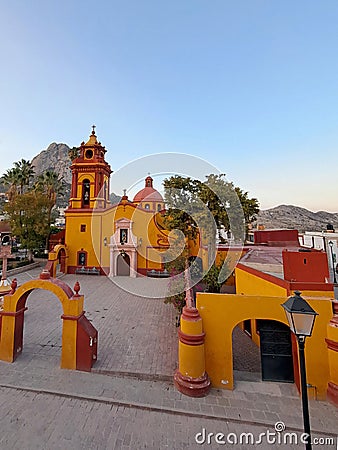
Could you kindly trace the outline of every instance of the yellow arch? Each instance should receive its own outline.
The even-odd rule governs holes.
[[[58,244],[54,246],[53,251],[54,252],[56,253],[57,257],[58,257],[60,251],[63,250],[65,251],[66,257],[68,257],[68,250],[66,245],[62,244]]]
[[[45,269],[49,271],[50,275],[55,278],[56,276],[56,268],[58,261],[60,252],[63,251],[65,252],[64,262],[63,263],[63,267],[61,267],[61,271],[65,272],[63,273],[67,273],[67,271],[68,251],[67,246],[62,244],[58,244],[54,246],[53,250],[49,252],[48,257],[48,261],[46,265]]]
[[[78,181],[78,183],[82,183],[83,181],[83,180],[87,179],[92,183],[96,182],[95,181],[95,176],[93,174],[89,173],[82,173],[84,174],[79,174]]]
[[[41,274],[39,279],[26,282],[17,289],[13,288],[10,294],[4,297],[3,310],[0,312],[1,320],[0,360],[9,362],[13,362],[22,351],[23,343],[23,335],[24,313],[26,309],[26,302],[29,295],[34,289],[42,289],[52,292],[58,298],[62,305],[63,311],[62,345],[61,364],[61,368],[73,369],[77,369],[77,340],[79,320],[84,316],[83,306],[84,300],[84,296],[76,293],[65,283],[60,280],[50,277],[49,273],[45,269]]]

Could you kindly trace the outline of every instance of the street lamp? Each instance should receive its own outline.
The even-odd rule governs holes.
[[[291,330],[295,335],[298,341],[301,384],[301,392],[303,412],[304,431],[307,435],[306,446],[306,450],[311,450],[311,438],[308,402],[305,357],[304,351],[305,345],[305,337],[311,337],[316,315],[318,315],[311,307],[301,296],[299,291],[295,291],[294,296],[289,298],[286,302],[281,305],[285,310],[287,319]]]
[[[334,263],[335,265],[335,263],[333,251],[333,242],[330,240],[328,244],[329,244],[331,253],[332,264],[333,276],[334,284],[338,283],[337,282],[335,271]]]

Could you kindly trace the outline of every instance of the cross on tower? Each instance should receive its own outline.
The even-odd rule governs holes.
[[[94,125],[92,125],[92,134],[95,135],[95,130],[96,126]]]

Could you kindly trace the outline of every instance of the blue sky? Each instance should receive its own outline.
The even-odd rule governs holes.
[[[167,152],[183,152],[205,159],[252,196],[257,197],[263,209],[282,204],[293,204],[316,210],[338,211],[338,1],[255,1],[197,0],[164,2],[159,0],[105,1],[10,1],[1,5],[1,34],[0,45],[2,64],[0,75],[1,99],[0,124],[1,174],[20,158],[31,159],[52,142],[63,142],[75,147],[88,138],[93,122],[97,127],[97,135],[108,150],[107,158],[114,170],[143,155]],[[140,179],[147,175],[147,168],[140,166]]]

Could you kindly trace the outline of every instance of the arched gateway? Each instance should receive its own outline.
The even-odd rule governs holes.
[[[45,268],[50,273],[51,277],[56,277],[57,268],[59,268],[59,271],[63,273],[67,273],[67,264],[68,254],[66,246],[61,244],[57,244],[53,249],[53,250],[49,252],[48,256],[48,260]]]
[[[84,301],[84,296],[79,294],[80,287],[77,282],[74,287],[75,294],[68,285],[60,280],[50,277],[49,270],[43,270],[39,279],[33,280],[25,283],[16,290],[16,282],[12,281],[12,289],[10,293],[4,297],[3,309],[0,313],[0,329],[1,333],[0,346],[0,360],[9,362],[13,362],[22,351],[23,345],[23,335],[24,313],[27,309],[26,304],[27,298],[34,289],[41,289],[49,291],[56,295],[62,304],[63,312],[61,317],[63,321],[62,336],[61,368],[89,371],[96,360],[97,356],[97,331],[84,315],[83,305]]]

